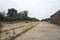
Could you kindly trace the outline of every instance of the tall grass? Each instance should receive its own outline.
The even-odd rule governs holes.
[[[33,25],[30,24],[24,27],[23,27],[21,32],[15,36],[12,36],[10,40],[15,40],[15,39],[23,34],[34,27],[39,23],[32,24],[34,23],[31,24]]]

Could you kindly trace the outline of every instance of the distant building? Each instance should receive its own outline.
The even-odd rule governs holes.
[[[51,16],[51,23],[58,25],[60,25],[60,10],[58,11],[54,14]]]

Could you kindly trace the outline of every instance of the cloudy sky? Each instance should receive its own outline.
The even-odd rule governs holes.
[[[6,13],[9,8],[14,8],[18,10],[18,12],[22,11],[23,10],[28,10],[29,14],[30,17],[34,17],[40,19],[51,17],[49,16],[51,15],[57,11],[60,10],[60,0],[0,0],[0,12],[6,11]]]

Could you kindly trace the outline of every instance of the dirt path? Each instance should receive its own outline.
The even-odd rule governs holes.
[[[60,40],[60,26],[59,26],[45,22],[40,22],[37,26],[27,32],[15,39],[16,40]]]

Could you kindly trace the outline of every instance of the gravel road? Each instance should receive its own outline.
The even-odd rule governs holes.
[[[60,26],[59,26],[52,24],[51,24],[47,22],[40,22],[38,25],[33,28],[22,35],[15,39],[16,40],[60,40]]]

